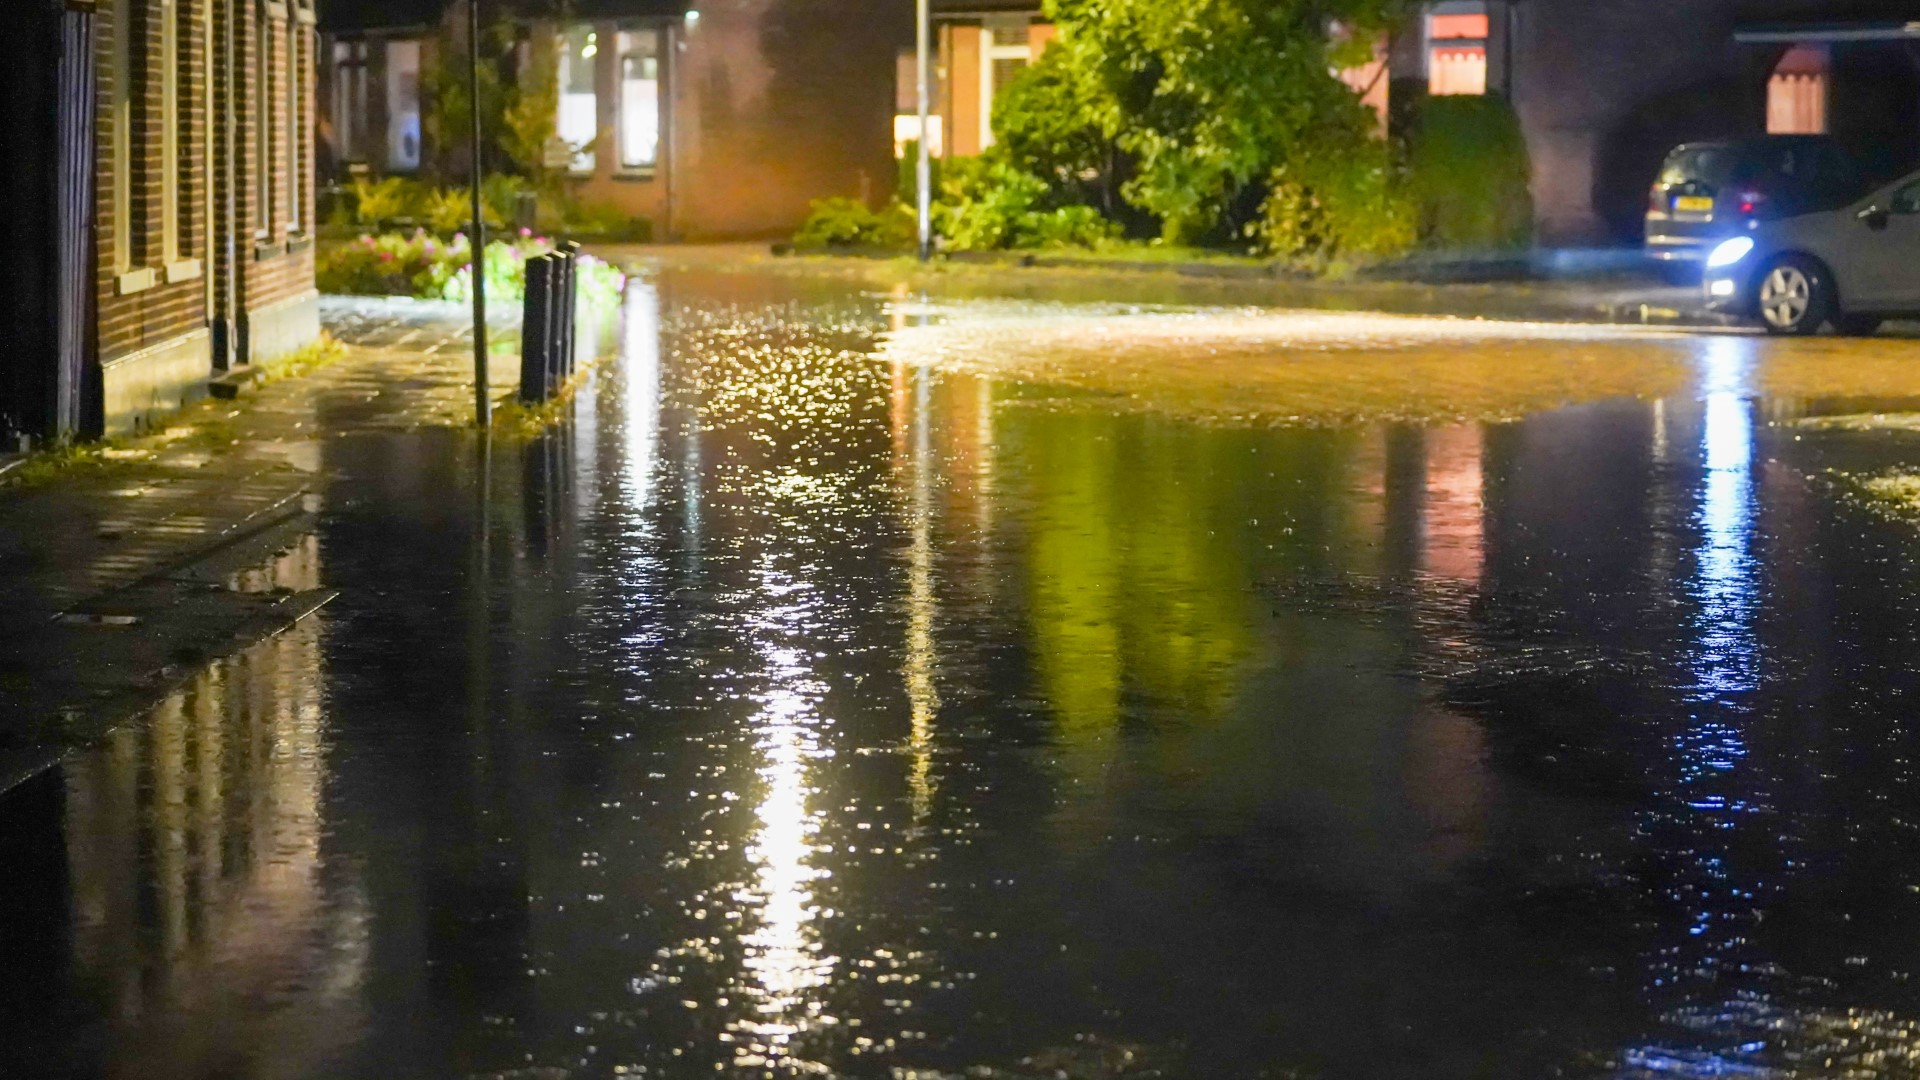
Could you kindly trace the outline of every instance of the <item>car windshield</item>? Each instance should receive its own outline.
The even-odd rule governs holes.
[[[1717,188],[1731,183],[1754,184],[1778,197],[1790,195],[1810,205],[1838,204],[1859,194],[1863,184],[1857,169],[1844,150],[1817,140],[1782,140],[1742,144],[1717,144],[1682,147],[1669,155],[1660,175],[1660,183],[1670,186],[1697,183]]]
[[[1692,181],[1719,183],[1731,179],[1752,165],[1735,148],[1727,146],[1697,146],[1678,149],[1668,157],[1660,177],[1662,184],[1677,184]]]

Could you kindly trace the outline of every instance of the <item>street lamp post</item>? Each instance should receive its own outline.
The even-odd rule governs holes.
[[[916,192],[918,239],[917,248],[918,258],[924,262],[931,256],[930,186],[931,182],[928,79],[929,71],[930,21],[929,0],[916,0],[916,95],[918,124],[917,133]]]
[[[480,97],[481,33],[480,0],[468,0],[469,97],[471,119],[470,142],[472,169],[471,213],[472,289],[474,333],[475,410],[477,425],[484,429],[490,426],[490,400],[488,370],[488,335],[486,317],[486,241],[482,190],[484,173],[482,151],[483,134]]]

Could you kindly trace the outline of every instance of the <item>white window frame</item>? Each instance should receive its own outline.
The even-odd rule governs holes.
[[[620,46],[615,62],[615,158],[618,171],[630,175],[651,173],[659,168],[668,113],[663,99],[665,90],[665,66],[668,61],[665,30],[657,26],[622,27],[617,33],[616,44]],[[627,88],[626,65],[630,58],[649,57],[654,60],[655,132],[654,145],[650,159],[642,163],[629,160],[627,149]],[[651,39],[654,47],[650,53],[627,47],[630,41]]]
[[[562,24],[556,36],[559,67],[556,74],[559,84],[558,105],[559,113],[556,117],[556,133],[571,143],[563,129],[567,98],[571,96],[568,91],[574,64],[584,63],[588,66],[593,100],[593,131],[581,151],[573,155],[567,167],[568,175],[577,178],[589,177],[597,173],[599,162],[600,124],[604,103],[601,99],[600,56],[602,49],[599,39],[601,24],[589,21]],[[576,31],[585,31],[588,37],[587,53],[576,60],[569,38]],[[615,160],[619,156],[615,147]]]
[[[995,96],[994,77],[994,62],[1001,60],[1020,60],[1030,65],[1034,60],[1031,42],[1031,23],[1027,24],[1027,37],[1023,43],[1016,45],[999,45],[994,43],[994,23],[990,21],[982,24],[980,34],[980,72],[979,145],[982,151],[993,145],[991,117]]]

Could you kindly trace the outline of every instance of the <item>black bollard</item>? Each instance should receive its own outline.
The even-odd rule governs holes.
[[[539,404],[551,394],[554,337],[556,258],[546,255],[528,258],[526,268],[526,289],[523,313],[521,380],[519,393],[520,401]]]
[[[567,348],[564,359],[564,368],[568,379],[574,374],[577,356],[578,271],[581,245],[573,240],[562,243],[562,250],[567,258],[567,282],[564,300],[567,340]]]
[[[552,253],[549,257],[552,261],[552,311],[549,332],[551,350],[547,358],[549,383],[556,388],[564,384],[567,378],[567,354],[571,341],[567,299],[571,278],[571,260],[563,248]]]

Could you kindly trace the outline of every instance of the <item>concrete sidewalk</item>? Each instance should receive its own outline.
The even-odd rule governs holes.
[[[0,490],[0,790],[6,789],[138,714],[205,664],[292,625],[332,597],[317,578],[314,527],[326,493],[322,440],[364,431],[471,426],[470,316],[459,305],[329,297],[323,304],[324,325],[347,347],[338,359],[298,377],[264,381],[237,401],[207,400],[185,410],[165,430],[98,449],[65,467],[29,459]],[[502,351],[489,371],[496,398],[517,391],[518,356]],[[52,473],[39,483],[26,482],[34,470]]]

